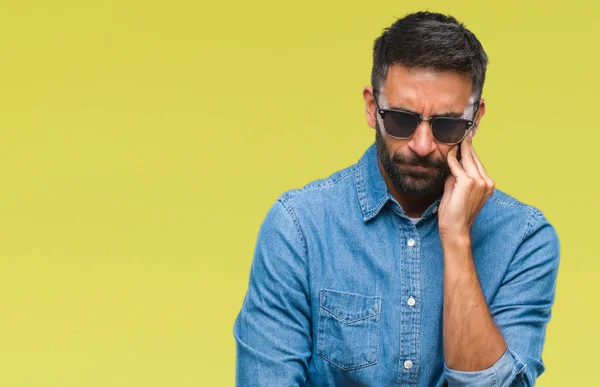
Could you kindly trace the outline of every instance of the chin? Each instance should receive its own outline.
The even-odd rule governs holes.
[[[428,178],[427,179],[410,177],[405,177],[401,183],[396,185],[396,187],[398,190],[407,194],[416,195],[431,195],[442,191],[443,187],[436,183],[434,179]]]

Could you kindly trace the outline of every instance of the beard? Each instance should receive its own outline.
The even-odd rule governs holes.
[[[409,157],[399,153],[390,155],[380,130],[379,124],[377,121],[376,140],[376,147],[378,157],[383,167],[396,189],[401,192],[408,195],[420,195],[424,196],[435,195],[442,195],[446,179],[451,174],[448,164],[443,158],[423,157],[413,154]],[[418,171],[407,167],[412,165],[423,165],[432,168],[426,171]]]

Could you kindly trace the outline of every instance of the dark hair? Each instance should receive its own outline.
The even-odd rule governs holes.
[[[474,34],[452,16],[428,12],[417,12],[399,19],[389,27],[375,40],[373,50],[373,64],[371,76],[371,84],[377,92],[385,83],[389,66],[395,64],[399,64],[409,68],[425,68],[440,71],[454,71],[469,75],[472,80],[472,93],[479,101],[483,88],[488,58],[481,44]]]

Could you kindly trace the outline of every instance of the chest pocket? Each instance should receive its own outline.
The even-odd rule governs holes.
[[[356,294],[324,289],[320,291],[320,307],[318,325],[317,352],[322,358],[343,370],[350,370],[373,365],[377,363],[379,353],[381,297]]]

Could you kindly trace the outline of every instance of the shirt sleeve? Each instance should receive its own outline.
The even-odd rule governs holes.
[[[491,315],[503,336],[508,348],[501,358],[491,367],[483,371],[469,372],[453,370],[445,366],[445,375],[449,386],[534,386],[536,380],[543,372],[545,368],[541,357],[545,338],[546,327],[551,317],[551,308],[554,302],[560,250],[558,237],[554,229],[541,212],[535,210],[529,220],[528,227],[508,269],[500,289],[489,306]]]
[[[525,371],[526,367],[521,361],[517,355],[508,348],[501,358],[491,367],[485,370],[472,372],[468,371],[460,371],[451,369],[444,363],[445,376],[449,387],[458,386],[480,387],[499,386],[511,386],[514,381],[517,381]]]
[[[308,285],[308,275],[306,259],[306,243],[294,214],[279,199],[269,210],[260,228],[250,273],[249,286],[241,310],[234,323],[234,336],[236,343],[236,385],[241,386],[295,386],[304,385],[312,346],[310,301]]]

